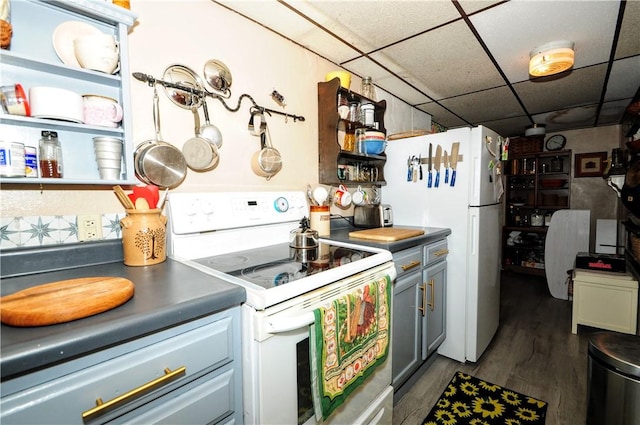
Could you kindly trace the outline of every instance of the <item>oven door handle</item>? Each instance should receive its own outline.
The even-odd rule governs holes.
[[[276,334],[299,329],[310,325],[315,322],[315,314],[311,311],[297,316],[288,316],[276,318],[270,316],[265,322],[265,330],[271,334]]]

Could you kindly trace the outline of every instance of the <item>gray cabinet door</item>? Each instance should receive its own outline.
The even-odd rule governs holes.
[[[424,360],[435,351],[444,340],[446,335],[445,331],[446,305],[446,289],[445,285],[446,279],[446,261],[441,261],[423,270],[423,279],[424,283],[423,288],[426,292],[424,296],[426,303],[425,307],[426,313],[423,319],[422,360]]]
[[[421,353],[422,313],[419,309],[422,305],[422,292],[420,288],[422,283],[422,274],[419,269],[414,272],[406,275],[397,280],[394,287],[393,298],[392,348],[392,369],[393,377],[392,384],[394,388],[398,388],[402,383],[406,381],[422,362]]]

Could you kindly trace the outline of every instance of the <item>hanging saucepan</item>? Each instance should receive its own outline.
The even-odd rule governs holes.
[[[193,107],[192,110],[194,117],[195,136],[186,141],[183,146],[182,150],[187,166],[195,171],[205,171],[213,169],[217,165],[219,158],[218,149],[215,143],[208,139],[203,138],[200,133],[200,125],[199,114],[196,107]]]
[[[204,91],[203,83],[199,76],[191,69],[186,66],[177,64],[173,64],[166,68],[163,75],[163,80],[178,85],[194,89],[195,91],[202,92]],[[201,106],[203,99],[201,95],[193,93],[189,91],[163,85],[163,89],[171,101],[178,106],[185,109],[190,109]]]
[[[230,95],[230,87],[232,83],[232,77],[229,69],[223,62],[216,60],[209,60],[204,64],[203,74],[208,85],[214,89],[221,92],[225,95]]]
[[[268,180],[280,171],[282,167],[282,159],[280,154],[271,144],[271,140],[268,128],[262,116],[261,124],[262,122],[265,130],[260,132],[261,145],[261,149],[253,155],[251,164],[253,172],[259,176],[264,177]],[[258,114],[252,114],[252,117]]]
[[[202,104],[205,120],[205,124],[200,128],[200,132],[202,137],[211,141],[219,148],[222,146],[223,139],[220,130],[214,125],[210,123],[208,110],[207,105],[206,98],[203,98]]]
[[[184,157],[180,150],[172,145],[163,141],[160,130],[159,100],[156,87],[154,85],[153,110],[154,126],[156,134],[156,138],[142,143],[137,147],[134,153],[134,167],[136,176],[145,183],[154,185],[165,188],[172,188],[177,186],[185,179],[187,170],[187,165]]]

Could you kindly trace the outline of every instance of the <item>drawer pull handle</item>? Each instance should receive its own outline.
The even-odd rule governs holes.
[[[405,271],[409,270],[418,266],[421,264],[420,261],[413,261],[409,263],[404,265],[400,265],[404,272]]]
[[[445,248],[446,249],[441,249],[437,251],[434,252],[434,255],[437,257],[444,256],[442,255],[447,255],[449,252],[449,250]]]
[[[421,311],[423,318],[426,314],[426,307],[427,303],[426,298],[426,289],[427,283],[422,283],[424,284],[419,286],[422,291],[422,306],[421,306],[417,308]]]
[[[433,311],[435,307],[435,284],[434,279],[431,279],[428,284],[429,285],[431,290],[430,291],[431,302],[426,303],[432,312]]]
[[[183,366],[173,371],[168,368],[164,369],[164,375],[157,378],[127,392],[104,403],[100,397],[95,401],[97,406],[82,413],[83,420],[102,414],[114,408],[124,404],[132,399],[169,382],[177,378],[181,375],[186,374],[186,366]]]

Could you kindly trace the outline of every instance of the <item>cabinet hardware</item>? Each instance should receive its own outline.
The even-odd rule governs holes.
[[[431,302],[427,302],[427,306],[429,307],[431,311],[434,311],[435,305],[435,284],[434,279],[432,279],[427,283],[430,287],[430,292]]]
[[[434,255],[437,257],[444,256],[442,255],[447,255],[449,252],[449,250],[445,248],[446,249],[441,249],[437,251],[434,252]]]
[[[164,375],[157,378],[127,392],[104,403],[100,397],[96,401],[96,407],[90,409],[82,413],[83,420],[86,420],[96,416],[107,412],[128,402],[132,399],[142,395],[177,378],[182,375],[186,374],[186,366],[183,366],[173,371],[168,368],[164,369]]]
[[[422,283],[424,284],[419,286],[422,291],[422,306],[421,306],[417,308],[421,311],[423,318],[426,314],[426,307],[427,303],[426,296],[426,289],[427,283]]]
[[[418,266],[421,264],[420,261],[413,261],[409,263],[404,265],[401,265],[402,270],[405,271],[409,270]]]

